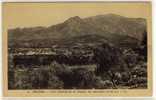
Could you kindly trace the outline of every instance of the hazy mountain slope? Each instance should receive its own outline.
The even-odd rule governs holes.
[[[113,33],[121,35],[127,35],[135,38],[139,40],[142,40],[143,36],[143,33],[146,29],[146,20],[141,18],[129,18],[113,14],[108,14],[106,15],[100,15],[92,17],[86,18],[85,21],[89,23],[93,26],[97,27],[100,30],[107,33]]]
[[[141,18],[129,18],[113,14],[107,14],[105,15],[101,15],[85,18],[83,19],[77,16],[73,17],[72,17],[68,19],[62,23],[48,27],[41,27],[23,28],[11,29],[8,31],[9,35],[9,44],[11,47],[13,43],[16,42],[16,44],[20,43],[22,41],[27,41],[28,46],[29,44],[29,42],[34,40],[39,41],[41,42],[46,40],[47,41],[51,42],[56,40],[68,38],[78,37],[86,35],[95,35],[101,36],[110,41],[116,42],[120,42],[118,41],[119,39],[117,38],[124,37],[131,37],[141,42],[144,37],[144,33],[146,30],[146,20]],[[51,45],[50,42],[49,45]]]

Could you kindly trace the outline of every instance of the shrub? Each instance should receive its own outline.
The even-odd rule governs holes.
[[[120,49],[116,48],[115,46],[111,45],[108,43],[104,43],[104,44],[100,46],[95,49],[94,50],[94,57],[95,61],[97,64],[97,70],[96,74],[99,75],[105,73],[109,71],[128,71],[128,67],[125,61],[124,60],[123,54],[121,53]]]

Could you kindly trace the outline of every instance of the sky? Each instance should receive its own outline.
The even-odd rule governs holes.
[[[21,28],[24,27],[43,26],[49,26],[57,24],[62,22],[66,20],[71,17],[76,16],[83,18],[91,16],[102,15],[112,13],[117,14],[123,16],[135,18],[147,18],[151,16],[151,4],[146,2],[139,3],[114,3],[108,2],[110,3],[102,2],[98,3],[94,2],[90,3],[65,3],[61,2],[63,3],[3,3],[2,7],[3,13],[2,12],[3,23],[3,27],[8,28],[6,29],[21,27]]]

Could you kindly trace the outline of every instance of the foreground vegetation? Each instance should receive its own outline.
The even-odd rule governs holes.
[[[14,61],[18,59],[16,59],[9,57],[9,69],[8,76],[9,84],[8,82],[9,89],[111,89],[124,88],[128,89],[139,88],[147,88],[147,67],[146,56],[145,52],[140,49],[138,51],[140,52],[137,52],[131,49],[127,49],[123,51],[113,46],[114,45],[103,44],[102,46],[95,49],[91,52],[95,55],[89,57],[90,61],[91,62],[81,63],[81,64],[78,62],[85,61],[89,61],[85,59],[86,55],[80,55],[82,56],[77,55],[73,56],[72,60],[67,58],[71,58],[72,57],[68,55],[66,59],[62,59],[60,60],[56,59],[57,57],[53,60],[48,60],[50,59],[46,56],[39,58],[35,58],[36,61],[36,59],[40,59],[37,64],[33,61],[32,57],[30,57],[32,61],[31,64],[23,63]],[[23,57],[27,57],[22,55],[22,61]],[[63,60],[67,61],[66,62],[65,64]],[[59,61],[63,62],[61,63],[57,62]],[[71,61],[76,63],[70,63]],[[60,55],[56,55],[59,56],[60,59]]]

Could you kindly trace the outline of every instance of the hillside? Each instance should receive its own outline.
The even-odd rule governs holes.
[[[68,19],[62,23],[55,25],[54,25],[47,27],[42,27],[22,28],[10,29],[8,30],[9,38],[9,47],[18,47],[22,46],[27,47],[33,47],[33,45],[40,47],[42,45],[39,45],[45,43],[44,47],[50,47],[55,43],[57,43],[54,41],[66,40],[70,40],[73,38],[86,36],[93,36],[95,35],[99,37],[103,37],[106,40],[114,43],[125,41],[125,38],[122,37],[128,37],[128,38],[130,41],[127,42],[133,42],[133,39],[139,43],[143,40],[145,34],[144,34],[146,30],[146,20],[142,18],[129,18],[118,15],[112,14],[108,14],[104,15],[99,15],[86,18],[83,19],[77,16],[73,17],[72,17]],[[99,39],[95,38],[97,39],[93,41],[97,41]],[[132,38],[131,41],[129,38]],[[84,41],[87,42],[87,41],[88,40]],[[25,43],[23,44],[20,43]]]

